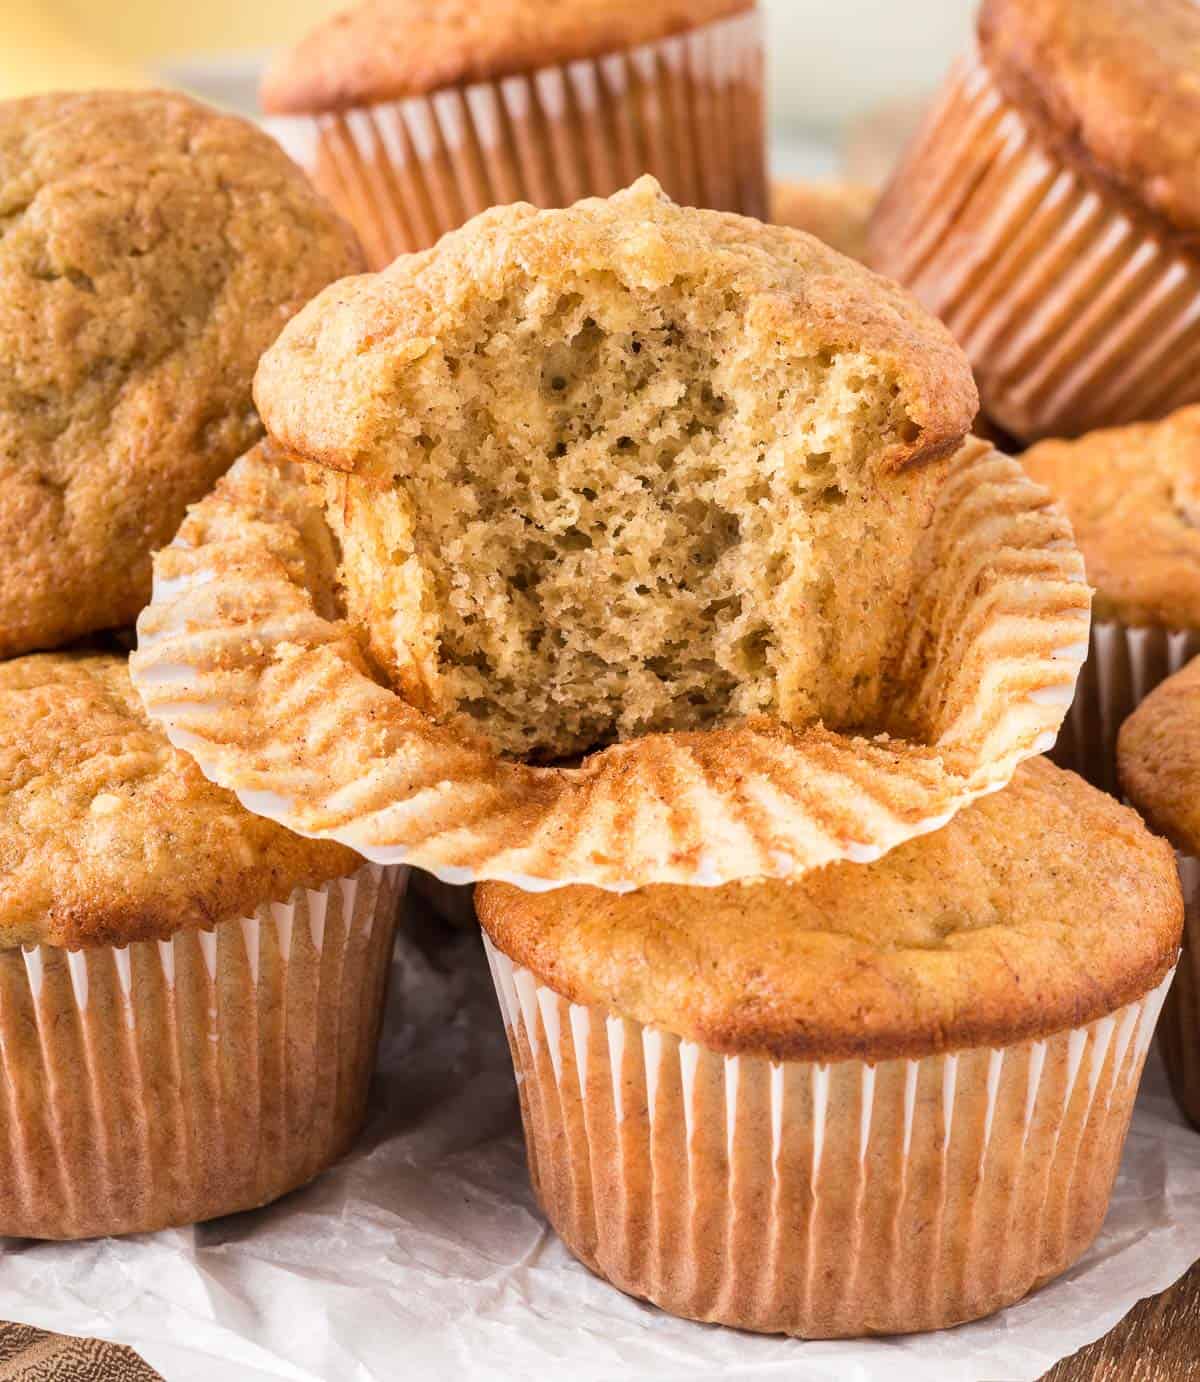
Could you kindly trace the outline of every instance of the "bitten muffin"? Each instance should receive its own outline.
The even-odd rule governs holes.
[[[141,616],[133,673],[146,705],[215,779],[301,834],[338,838],[380,862],[409,862],[449,882],[590,883],[613,888],[793,875],[838,858],[867,859],[941,822],[1054,742],[1086,647],[1089,594],[1065,518],[1015,462],[965,435],[977,405],[968,366],[946,331],[893,285],[799,231],[670,203],[647,177],[623,193],[560,211],[496,207],[427,251],[330,288],[294,320],[261,362],[255,388],[271,443],[243,457],[156,559],[155,601]]]
[[[121,658],[98,654],[42,654],[0,663],[0,1045],[5,1053],[0,1083],[10,1133],[0,1144],[0,1235],[72,1238],[161,1229],[263,1205],[317,1175],[346,1149],[364,1113],[404,870],[381,870],[336,844],[306,841],[243,810],[232,795],[216,787],[145,718]]]
[[[1163,835],[1177,848],[1187,910],[1183,949],[1176,980],[1167,999],[1159,1029],[1159,1043],[1174,1094],[1185,1115],[1200,1130],[1200,662],[1192,661],[1185,669],[1166,679],[1147,697],[1122,727],[1118,742],[1119,777],[1123,791],[1152,827]]]
[[[564,206],[588,195],[608,195],[649,171],[680,201],[761,216],[767,211],[761,32],[754,0],[556,0],[371,0],[324,21],[268,69],[260,95],[270,128],[358,229],[373,267],[382,267],[399,253],[422,249],[489,206],[524,200],[543,207]]]
[[[1034,446],[1020,458],[1028,473],[1052,492],[1068,513],[1095,594],[1089,658],[1055,755],[1108,791],[1116,788],[1116,741],[1121,725],[1133,709],[1164,677],[1178,670],[1200,650],[1200,407],[1189,407],[1161,421],[1103,430],[1074,441],[1047,441]]]
[[[0,436],[0,656],[56,646],[98,630],[131,624],[150,595],[150,553],[171,539],[185,512],[261,433],[249,391],[255,363],[289,317],[321,287],[362,265],[352,235],[267,135],[176,94],[117,92],[43,96],[0,104]]]
[[[867,223],[878,193],[874,188],[852,183],[808,181],[804,182],[778,181],[772,184],[770,218],[774,223],[805,231],[847,256],[864,262],[867,257]]]
[[[1154,1022],[1178,952],[1183,907],[1171,852],[1126,808],[1043,759],[1022,767],[1008,787],[873,865],[835,864],[798,882],[699,890],[654,887],[622,898],[582,887],[535,896],[501,884],[481,884],[476,897],[517,1072],[531,1176],[542,1207],[571,1251],[612,1283],[682,1316],[817,1338],[936,1329],[996,1311],[1065,1270],[1088,1247],[1103,1221]]]
[[[1103,426],[1157,417],[1200,398],[1200,201],[1194,169],[1200,153],[1200,9],[1189,0],[984,0],[979,21],[979,51],[960,63],[875,211],[870,234],[872,263],[905,284],[952,328],[975,366],[984,408],[999,425],[1022,439],[1078,435]]]

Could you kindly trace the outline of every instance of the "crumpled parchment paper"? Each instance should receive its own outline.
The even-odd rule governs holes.
[[[934,1335],[853,1343],[812,1343],[752,1335],[675,1320],[610,1288],[573,1261],[544,1224],[527,1184],[510,1063],[477,934],[463,933],[426,952],[399,947],[372,1115],[355,1152],[313,1185],[266,1209],[199,1227],[128,1239],[60,1244],[0,1240],[0,1315],[67,1333],[96,1335],[132,1345],[171,1382],[281,1378],[345,1382],[392,1378],[421,1382],[570,1377],[570,1382],[666,1382],[802,1380],[849,1382],[1015,1382],[1038,1377],[1059,1359],[1103,1334],[1140,1298],[1169,1286],[1200,1256],[1200,1139],[1176,1113],[1152,1058],[1105,1230],[1085,1259],[1062,1280],[993,1319]]]

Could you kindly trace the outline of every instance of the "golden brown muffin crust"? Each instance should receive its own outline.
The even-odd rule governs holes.
[[[1200,182],[1196,179],[1200,145],[1200,10],[1192,0],[984,0],[979,26],[982,55],[1005,93],[1033,119],[1036,128],[1062,155],[1112,183],[1187,235],[1200,230]]]
[[[0,947],[39,943],[76,948],[166,938],[185,927],[207,927],[250,913],[263,902],[286,900],[297,886],[314,887],[355,870],[361,862],[352,851],[332,843],[307,841],[243,809],[232,794],[209,783],[189,756],[170,745],[162,731],[148,720],[131,685],[125,659],[101,654],[42,654],[0,663]]]
[[[269,113],[316,113],[398,99],[628,49],[754,9],[756,0],[372,0],[335,14],[278,57],[266,73],[260,93],[262,108]]]
[[[867,227],[871,211],[878,198],[877,190],[861,184],[840,182],[798,182],[776,181],[771,188],[771,222],[811,234],[839,252],[864,263],[867,255]]]
[[[1200,659],[1195,659],[1179,672],[1160,683],[1125,722],[1118,737],[1118,771],[1123,792],[1154,829],[1167,837],[1181,852],[1200,857]]]
[[[1046,486],[1066,510],[1085,560],[1088,579],[1095,588],[1094,614],[1097,619],[1116,619],[1124,623],[1178,629],[1200,629],[1200,409],[1200,405],[1179,410],[1165,420],[1097,431],[1073,441],[1053,440],[1038,443],[1020,458],[1034,480]]]
[[[476,903],[482,925],[500,949],[558,993],[728,1053],[759,1053],[779,1059],[890,1059],[1039,1038],[1097,1020],[1147,992],[1166,975],[1178,952],[1184,910],[1173,857],[1166,843],[1151,836],[1133,812],[1041,758],[1022,767],[1006,789],[961,812],[942,829],[901,846],[875,864],[836,863],[801,880],[705,889],[654,887],[624,897],[581,887],[534,895],[494,882],[477,886]]]
[[[170,540],[183,514],[262,432],[249,393],[255,363],[289,317],[319,288],[362,265],[353,237],[271,139],[246,122],[219,114],[181,96],[154,92],[46,96],[0,104],[0,488],[0,656],[54,646],[90,632],[131,622],[150,595],[150,551]]]

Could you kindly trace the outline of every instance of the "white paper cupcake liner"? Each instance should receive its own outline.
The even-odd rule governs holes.
[[[392,102],[317,115],[271,117],[264,124],[359,232],[371,267],[380,269],[398,255],[429,247],[443,234],[491,206],[526,201],[541,207],[563,207],[587,196],[608,196],[649,171],[676,202],[766,217],[762,25],[759,13],[749,12],[630,50]]]
[[[957,65],[924,128],[899,166],[874,216],[870,236],[872,265],[905,285],[952,330],[974,365],[984,408],[996,423],[1018,437],[1073,436],[1105,426],[1157,417],[1200,398],[1200,262],[1136,220],[1105,189],[1064,163],[1040,142],[1021,113],[1003,97],[981,60],[975,54]]]
[[[1092,624],[1088,658],[1080,674],[1075,697],[1052,755],[1056,763],[1079,773],[1097,786],[1119,796],[1116,760],[1117,737],[1123,723],[1153,689],[1200,653],[1200,632],[1124,625],[1114,620]]]
[[[553,1227],[583,1263],[622,1289],[685,1317],[814,1338],[930,1330],[991,1313],[1062,1272],[1087,1248],[1104,1219],[1145,1057],[1171,976],[1143,999],[1087,1026],[1009,1048],[968,1050],[924,1059],[822,1064],[717,1054],[697,1044],[562,998],[484,940],[513,1052],[533,1186]]]
[[[0,1235],[45,1238],[89,1237],[183,1225],[265,1204],[311,1179],[344,1152],[361,1124],[374,1061],[396,919],[408,871],[367,864],[355,873],[206,931],[183,930],[169,940],[73,951],[46,946],[0,952]]]
[[[352,629],[332,617],[332,544],[323,515],[297,473],[252,451],[192,513],[173,544],[157,556],[153,603],[142,614],[130,673],[148,711],[214,782],[236,792],[245,806],[303,835],[338,840],[378,863],[412,863],[453,884],[492,879],[535,890],[582,882],[619,892],[657,882],[712,886],[745,878],[792,876],[841,858],[867,863],[907,840],[940,827],[960,808],[1008,783],[1019,762],[1052,747],[1086,652],[1090,596],[1067,520],[1016,463],[972,439],[950,463],[919,549],[911,596],[891,658],[891,723],[919,726],[912,736],[839,734],[818,724],[794,730],[764,717],[710,732],[651,735],[597,751],[575,769],[532,767],[499,758],[486,746],[435,722],[370,677]]]
[[[1200,1132],[1200,859],[1181,853],[1178,857],[1186,909],[1183,945],[1175,981],[1167,998],[1158,1030],[1160,1048],[1173,1094],[1186,1117]]]

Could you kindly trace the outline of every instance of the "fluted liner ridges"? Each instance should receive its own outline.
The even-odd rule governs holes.
[[[922,538],[921,568],[895,652],[894,722],[925,725],[924,737],[864,737],[813,725],[795,730],[764,718],[704,733],[654,735],[609,747],[570,770],[515,764],[423,715],[369,675],[353,631],[333,616],[329,530],[297,474],[250,452],[191,514],[173,545],[158,555],[153,603],[142,615],[130,673],[148,711],[215,782],[237,792],[244,805],[305,835],[337,838],[378,863],[414,863],[453,883],[497,878],[529,889],[578,882],[618,890],[659,882],[712,885],[747,877],[791,876],[843,857],[863,862],[945,823],[963,805],[1006,784],[1020,760],[1049,750],[1069,704],[1087,645],[1090,596],[1066,519],[1015,462],[972,440],[958,454]]]
[[[820,1337],[931,1330],[991,1313],[1062,1272],[1086,1250],[1103,1222],[1147,1049],[1170,977],[1145,998],[1085,1027],[1006,1049],[974,1050],[923,1059],[821,1064],[719,1055],[677,1037],[564,1000],[485,941],[515,1063],[532,1185],[551,1223],[575,1256],[613,1284],[679,1315],[756,1330]]]
[[[1175,983],[1170,990],[1159,1026],[1159,1045],[1173,1093],[1182,1111],[1195,1127],[1200,1131],[1200,859],[1181,853],[1178,857],[1186,907],[1186,916],[1182,950]]]
[[[1101,789],[1119,795],[1116,748],[1118,735],[1125,720],[1162,681],[1182,669],[1200,650],[1200,632],[1124,625],[1113,620],[1092,624],[1088,659],[1081,672],[1075,696],[1052,755],[1055,762],[1082,775]]]
[[[316,115],[273,117],[266,125],[357,230],[373,268],[383,267],[399,254],[420,250],[490,206],[525,201],[541,207],[564,207],[586,196],[609,196],[649,171],[678,203],[733,211],[765,219],[767,206],[761,16],[752,12],[619,53],[400,100]]]
[[[45,1238],[89,1237],[186,1224],[262,1205],[311,1179],[345,1151],[360,1126],[373,1067],[399,900],[408,871],[367,864],[357,873],[207,930],[185,930],[166,941],[72,951],[44,946],[0,953],[0,1234]]]
[[[1161,416],[1200,397],[1200,260],[1176,247],[1169,236],[1156,237],[1107,194],[1040,144],[1022,114],[1003,97],[977,55],[958,63],[922,131],[892,178],[873,220],[870,240],[872,266],[900,281],[949,326],[975,367],[984,409],[995,422],[1018,437],[1075,436],[1096,428]]]

